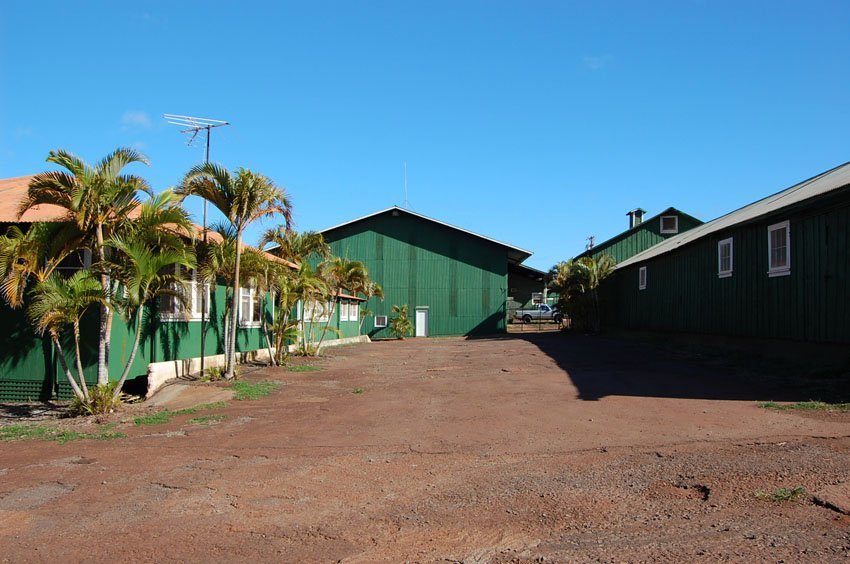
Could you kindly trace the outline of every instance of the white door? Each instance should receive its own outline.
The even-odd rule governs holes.
[[[428,309],[417,309],[415,315],[415,337],[428,337]]]

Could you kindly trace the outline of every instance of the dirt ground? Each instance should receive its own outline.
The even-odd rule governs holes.
[[[244,560],[291,562],[457,561],[474,562],[647,561],[838,561],[850,558],[850,517],[813,501],[812,493],[850,482],[850,419],[846,414],[779,412],[757,407],[757,400],[806,401],[812,384],[761,374],[734,361],[611,338],[524,333],[489,339],[415,339],[339,348],[317,364],[324,370],[306,373],[266,368],[245,377],[251,381],[274,379],[283,384],[266,398],[229,403],[208,413],[225,417],[215,424],[194,425],[185,414],[166,424],[138,426],[127,420],[115,428],[129,437],[110,441],[85,440],[61,444],[37,441],[0,442],[0,562],[71,561],[218,562]],[[808,492],[795,501],[776,502],[758,499],[754,493],[801,486]]]

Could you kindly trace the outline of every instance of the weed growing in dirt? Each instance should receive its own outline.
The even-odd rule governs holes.
[[[190,408],[186,408],[178,410],[172,411],[165,410],[134,418],[134,422],[135,426],[164,424],[170,422],[173,417],[181,415],[187,415],[194,414],[200,411],[218,409],[228,406],[226,402],[218,402],[203,404]]]
[[[777,502],[794,501],[807,494],[806,489],[802,487],[792,488],[783,488],[785,487],[776,489],[772,492],[767,492],[760,490],[756,491],[753,495],[757,499],[765,501]]]
[[[277,388],[279,384],[273,381],[265,381],[253,383],[245,381],[233,382],[232,389],[235,391],[234,400],[252,400],[261,398],[268,395]]]
[[[318,371],[322,371],[324,368],[312,365],[294,365],[287,367],[287,370],[291,372],[303,372]]]
[[[113,427],[108,427],[97,433],[84,433],[50,426],[34,425],[21,425],[11,425],[0,427],[0,440],[36,440],[53,441],[63,444],[71,441],[87,439],[104,440],[110,440],[127,437],[124,433],[108,431]]]
[[[780,410],[820,411],[850,411],[850,403],[830,403],[819,401],[810,401],[798,402],[790,404],[780,404],[770,401],[768,402],[762,402],[758,403],[758,407],[767,409]]]
[[[224,415],[207,415],[194,418],[189,420],[189,424],[200,425],[209,425],[217,423],[222,421],[227,417]]]
[[[359,387],[355,387],[352,391],[353,394],[362,394],[364,391],[364,389]]]

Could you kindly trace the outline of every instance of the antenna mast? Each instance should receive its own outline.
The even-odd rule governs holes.
[[[404,208],[409,209],[410,207],[408,196],[407,168],[407,163],[405,160],[404,163]]]
[[[199,133],[204,130],[206,134],[205,143],[205,163],[209,163],[210,147],[210,135],[213,128],[230,125],[229,122],[206,118],[172,114],[164,114],[163,116],[168,123],[182,127],[181,133],[190,135],[187,145],[192,146]],[[206,322],[207,316],[209,288],[206,284],[201,297],[201,337],[200,368],[201,376],[204,376]],[[207,202],[204,198],[203,205],[203,241],[207,244]]]

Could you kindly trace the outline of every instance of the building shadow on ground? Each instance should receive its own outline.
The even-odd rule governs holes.
[[[580,399],[592,401],[609,396],[639,396],[643,397],[796,402],[814,400],[832,402],[850,402],[850,372],[847,365],[829,368],[815,367],[804,357],[797,362],[775,359],[736,350],[669,343],[662,344],[619,336],[595,336],[570,333],[509,333],[498,338],[523,340],[532,344],[556,362],[564,371],[578,390]]]

